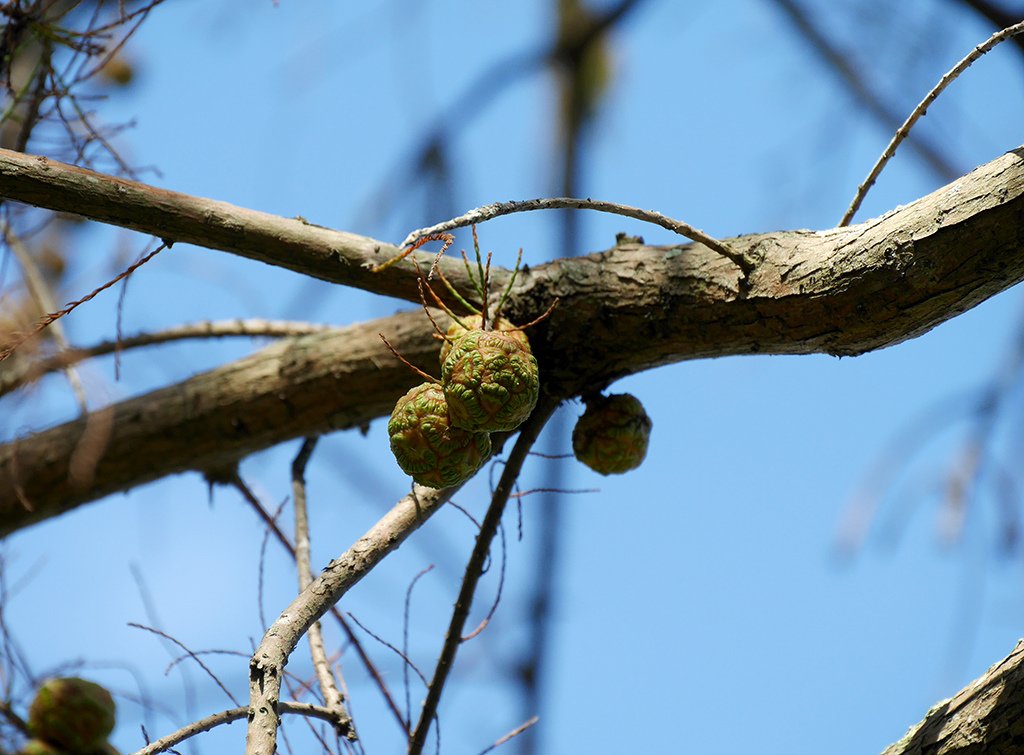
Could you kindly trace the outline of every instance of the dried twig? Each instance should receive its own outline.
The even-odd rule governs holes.
[[[371,630],[364,624],[353,614],[349,612],[348,617],[361,629],[373,639],[390,650],[402,660],[405,668],[407,669],[411,668],[420,679],[425,688],[429,683],[426,677],[404,651]]]
[[[901,125],[864,181],[858,188],[856,195],[838,225],[843,226],[848,225],[880,173],[919,118],[924,115],[929,107],[945,88],[979,58],[1000,43],[1024,32],[1024,20],[994,34],[975,48],[944,75],[936,85],[915,108],[905,122]]]
[[[405,728],[404,720],[398,706],[386,685],[382,676],[368,655],[354,632],[338,609],[332,605],[329,610],[338,623],[360,658],[364,666],[373,679],[401,728]],[[298,557],[295,548],[263,506],[259,500],[237,473],[228,474],[227,482],[237,489],[265,523],[294,561]]]
[[[6,221],[0,221],[0,230],[8,247],[17,259],[22,269],[26,287],[40,312],[53,312],[58,308],[51,288],[45,279],[31,254]],[[88,404],[85,392],[79,375],[70,365],[65,365],[63,369],[77,401],[80,411],[83,415],[88,412]],[[70,348],[62,323],[56,321],[51,324],[51,334],[61,354]]]
[[[557,197],[528,200],[499,202],[479,207],[460,216],[432,226],[412,231],[398,247],[404,248],[428,236],[468,226],[509,214],[548,209],[587,209],[620,215],[655,224],[702,244],[724,256],[738,266],[744,274],[751,272],[754,266],[744,255],[731,249],[726,245],[687,223],[669,218],[660,213],[611,202],[567,197]]]
[[[79,300],[69,303],[62,309],[48,314],[41,318],[33,329],[15,338],[13,342],[0,349],[0,361],[7,359],[19,346],[54,322],[75,310],[79,306],[91,300],[100,293],[128,276],[155,256],[170,245],[164,241],[155,249],[139,259],[114,278],[94,290]]]
[[[172,636],[158,629],[133,622],[128,622],[128,626],[149,632],[167,640],[179,647],[203,669],[234,704],[237,706],[238,702],[232,694],[211,669],[202,662],[197,655],[181,642]]]

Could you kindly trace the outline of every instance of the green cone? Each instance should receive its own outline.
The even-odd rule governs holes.
[[[442,365],[442,380],[452,425],[466,430],[490,432],[514,430],[529,416],[537,402],[539,391],[539,374],[536,360],[517,338],[506,332],[471,330],[455,339],[450,352]]]
[[[572,435],[573,450],[577,459],[595,471],[604,475],[624,473],[638,467],[646,456],[652,423],[639,400],[630,394],[614,394],[589,400],[585,412],[577,422]]]
[[[29,709],[29,728],[34,738],[70,753],[88,753],[101,750],[115,725],[115,704],[109,692],[100,685],[78,678],[55,678],[45,681],[40,687]]]
[[[496,323],[488,320],[488,328],[509,335],[522,345],[527,352],[531,351],[528,337],[524,331],[515,329],[514,325],[503,318],[499,318]],[[446,334],[449,340],[453,341],[466,332],[467,328],[471,330],[479,330],[483,320],[480,315],[460,316],[460,321],[468,327],[465,328],[457,322],[453,322],[449,327]],[[452,348],[450,341],[443,341],[440,352],[440,363],[443,365]]]
[[[397,401],[388,425],[391,449],[400,467],[419,484],[438,489],[449,487],[462,482],[474,474],[488,457],[492,448],[488,433],[467,431],[450,425],[448,407],[442,387],[429,381],[414,388]]]

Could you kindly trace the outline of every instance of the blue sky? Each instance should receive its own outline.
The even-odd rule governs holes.
[[[568,496],[549,695],[539,728],[547,752],[867,753],[880,752],[926,712],[1011,650],[1024,618],[1021,559],[998,550],[998,501],[983,490],[953,543],[940,534],[942,486],[968,426],[950,424],[926,439],[886,490],[863,549],[845,560],[834,549],[843,516],[894,437],[937,403],[990,381],[1007,355],[1024,307],[1015,288],[916,340],[861,357],[744,357],[678,364],[623,380],[613,388],[640,396],[655,424],[645,466],[625,477],[600,478],[572,461],[531,460],[523,487],[543,479],[546,465],[563,464],[566,486],[601,492]],[[160,6],[127,48],[139,70],[138,84],[99,107],[107,122],[136,121],[118,142],[131,162],[160,169],[144,177],[158,185],[393,241],[438,218],[423,215],[421,186],[390,187],[403,200],[396,213],[366,206],[431,123],[468,121],[452,148],[457,211],[502,199],[553,194],[552,80],[546,73],[524,77],[474,115],[451,108],[460,93],[489,65],[542,43],[551,33],[550,3],[214,3],[182,0]],[[659,210],[722,236],[775,229],[832,227],[891,134],[862,112],[769,2],[677,3],[649,0],[615,33],[613,85],[588,142],[583,194]],[[197,474],[174,477],[88,506],[8,539],[3,552],[11,581],[30,580],[6,608],[9,624],[38,671],[82,659],[89,676],[136,695],[136,675],[175,715],[150,714],[145,727],[155,737],[177,727],[185,716],[181,680],[160,643],[125,622],[155,623],[194,649],[248,650],[261,633],[256,586],[263,529],[231,490],[208,491]],[[408,308],[403,303],[303,280],[291,273],[201,249],[177,246],[132,277],[125,308],[125,331],[152,330],[187,321],[241,317],[289,318],[345,324]],[[438,566],[418,583],[412,604],[411,654],[426,672],[432,668],[474,531],[453,509],[430,523],[352,592],[342,606],[391,642],[400,642],[405,589],[421,568]],[[528,510],[523,543],[517,542],[514,515],[508,519],[508,575],[504,601],[489,631],[465,647],[442,713],[444,753],[477,753],[524,718],[502,679],[525,642],[520,613],[537,533]],[[813,3],[832,28],[861,24],[856,52],[872,62],[888,101],[902,113],[990,29],[946,2],[919,0],[894,7],[903,38],[878,28],[851,3]],[[315,567],[341,552],[407,490],[378,420],[366,437],[346,432],[323,441],[310,471]],[[1020,55],[1006,45],[977,63],[930,111],[921,128],[965,171],[1019,145],[1022,83]],[[250,352],[251,343],[171,345],[126,356],[120,383],[108,361],[85,370],[94,402],[138,393]],[[556,216],[536,213],[497,220],[480,228],[482,242],[506,265],[521,245],[530,265],[558,256]],[[135,254],[145,239],[100,230],[74,251],[69,299],[87,292],[116,269],[119,248]],[[915,199],[942,184],[904,147],[868,198],[859,220]],[[369,753],[400,751],[399,734],[364,677],[345,655],[353,708]],[[57,377],[26,401],[7,406],[8,435],[54,423],[74,410]],[[290,443],[245,461],[242,474],[272,507],[289,494]],[[582,220],[584,250],[607,249],[620,229],[662,244],[676,241],[663,230],[588,212]],[[107,295],[66,319],[72,340],[85,343],[113,335],[116,295]],[[271,542],[263,575],[264,612],[272,618],[294,595],[295,573]],[[193,717],[232,705],[197,669],[191,669]],[[124,698],[115,743],[127,752],[139,745],[140,707]],[[210,663],[241,700],[246,692],[246,659],[214,656]],[[237,723],[199,743],[206,752],[239,746],[245,730]],[[386,649],[366,640],[401,698],[401,669]],[[487,503],[485,479],[460,492],[458,502],[479,514]],[[1008,463],[1021,440],[1004,420],[995,447]],[[567,439],[547,435],[538,448],[555,453],[568,451]],[[148,615],[133,572],[141,574],[157,617]],[[483,611],[497,587],[490,573],[477,601]],[[1005,419],[1019,417],[1020,398],[1012,398]],[[299,652],[294,666],[301,677],[310,673]]]

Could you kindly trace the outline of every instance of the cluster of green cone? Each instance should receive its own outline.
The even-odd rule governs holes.
[[[459,484],[474,474],[489,456],[491,450],[490,433],[516,430],[532,411],[539,395],[538,367],[525,332],[499,319],[496,328],[484,329],[479,315],[462,318],[448,329],[441,355],[441,382],[424,382],[398,400],[388,425],[391,449],[400,467],[419,484],[438,489]]]
[[[440,356],[442,380],[432,379],[410,390],[397,402],[388,424],[391,449],[400,467],[419,484],[438,489],[457,485],[472,476],[491,454],[490,433],[518,429],[535,407],[539,392],[538,367],[525,332],[500,317],[503,303],[510,293],[521,263],[522,249],[512,275],[496,310],[496,319],[486,321],[478,314],[458,318],[436,295],[421,273],[421,284],[454,322],[444,336]],[[639,400],[628,394],[585,396],[586,409],[571,436],[575,458],[602,475],[621,474],[640,466],[646,455],[652,423]],[[477,267],[476,275],[463,252],[466,274],[483,302],[487,301],[491,254],[484,267],[474,226],[473,235]],[[437,257],[438,261],[454,240],[448,233],[429,235],[374,270],[382,270],[407,256],[429,240],[445,241]],[[454,299],[475,312],[480,312],[460,295],[440,272],[440,278]],[[525,328],[547,317],[546,313]]]
[[[50,678],[40,686],[29,710],[28,726],[32,737],[20,751],[21,755],[116,755],[117,751],[106,741],[115,726],[115,704],[109,692],[100,685],[78,678]]]

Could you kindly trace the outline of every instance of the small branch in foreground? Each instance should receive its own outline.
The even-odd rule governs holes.
[[[424,747],[429,729],[435,718],[443,689],[453,664],[456,653],[463,640],[463,634],[475,591],[489,553],[492,540],[498,531],[507,501],[530,450],[558,403],[548,400],[537,408],[520,430],[520,434],[510,454],[495,490],[468,563],[443,646],[416,726],[410,739],[408,755],[419,755]]]
[[[27,722],[15,712],[8,702],[0,700],[0,716],[14,728],[22,734],[26,736],[31,736]]]
[[[165,751],[190,738],[224,724],[228,724],[247,717],[249,709],[245,707],[239,707],[214,714],[193,722],[173,733],[155,741],[133,754],[136,755],[152,755]],[[337,711],[307,703],[281,702],[279,706],[280,712],[320,719],[332,724],[342,733],[345,723]]]
[[[655,224],[706,246],[732,261],[747,276],[755,267],[746,257],[702,231],[684,222],[669,218],[660,213],[611,202],[567,197],[557,197],[528,200],[499,202],[479,207],[460,216],[427,228],[421,228],[410,233],[399,247],[403,248],[420,240],[426,236],[445,232],[483,222],[498,217],[516,213],[548,209],[585,209],[616,214]]]
[[[332,605],[328,608],[348,639],[367,671],[373,679],[401,728],[405,729],[406,725],[401,713],[388,688],[381,674],[369,657],[355,633],[336,606]],[[235,470],[227,475],[224,482],[236,488],[278,540],[294,561],[298,559],[295,548],[273,518],[248,486]]]
[[[437,490],[416,485],[411,494],[401,500],[346,551],[328,565],[314,581],[295,598],[266,632],[250,663],[250,715],[248,727],[246,752],[250,755],[271,755],[275,752],[280,705],[281,677],[288,658],[302,636],[312,624],[334,607],[338,600],[378,564],[387,554],[396,549],[431,516],[436,513],[457,489]],[[401,713],[389,698],[403,728],[405,724]]]
[[[947,86],[979,58],[1000,43],[1024,32],[1024,20],[993,34],[988,40],[976,47],[943,76],[938,83],[915,108],[905,122],[901,125],[864,181],[858,188],[857,192],[849,207],[838,224],[840,227],[849,225],[867,193],[874,184],[878,176],[917,121],[926,113],[928,108]]]

